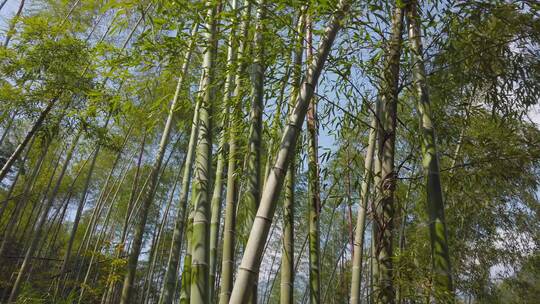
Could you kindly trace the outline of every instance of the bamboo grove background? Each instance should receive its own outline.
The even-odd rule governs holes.
[[[0,9],[0,301],[4,303],[536,303],[540,288],[539,232],[540,130],[540,4],[528,0],[428,1],[379,1],[151,0],[1,0]]]

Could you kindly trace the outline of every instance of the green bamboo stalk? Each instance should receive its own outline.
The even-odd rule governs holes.
[[[403,15],[404,9],[397,2],[392,19],[392,30],[384,66],[383,81],[381,88],[381,114],[378,120],[378,158],[381,170],[380,181],[377,186],[378,193],[374,210],[375,236],[375,254],[377,259],[379,279],[376,285],[375,296],[376,303],[395,303],[395,290],[393,282],[393,228],[395,209],[394,194],[396,183],[396,174],[394,165],[396,124],[397,118],[397,105],[399,73],[403,24]]]
[[[236,30],[238,23],[237,17],[238,1],[233,0],[231,9],[232,13],[231,18],[231,27],[228,40],[227,61],[227,70],[224,91],[223,112],[224,114],[218,150],[218,158],[211,205],[210,249],[209,268],[210,273],[209,290],[209,302],[214,303],[217,262],[217,252],[220,222],[221,212],[221,202],[223,183],[223,178],[226,156],[226,151],[228,144],[228,131],[233,125],[229,123],[230,109],[232,105],[231,97],[234,90],[235,72],[234,66],[237,58],[237,35]],[[232,170],[236,170],[233,166]]]
[[[280,303],[286,304],[290,304],[294,303],[294,230],[295,174],[296,168],[294,156],[287,170],[285,180],[286,188],[285,199],[283,207],[283,230],[282,241],[283,245],[282,250],[281,273],[280,296]],[[289,102],[288,114],[291,114],[300,89],[301,79],[303,44],[304,39],[303,34],[306,22],[306,14],[301,11],[296,28],[297,35],[296,44],[294,48],[292,72],[292,81],[293,79],[292,91]]]
[[[190,303],[191,297],[191,283],[192,261],[192,244],[191,237],[193,230],[193,210],[191,210],[186,224],[186,252],[184,257],[183,270],[181,279],[180,304],[186,304]],[[194,207],[190,206],[191,209]]]
[[[309,204],[308,224],[309,236],[309,285],[310,303],[317,304],[321,302],[320,253],[320,193],[319,176],[318,153],[318,132],[316,108],[316,100],[312,97],[309,103],[307,114],[308,146],[308,180]],[[313,57],[312,48],[312,26],[311,17],[308,15],[306,23],[306,62],[310,63]]]
[[[178,205],[170,252],[169,253],[162,290],[160,294],[159,303],[171,304],[174,296],[174,287],[176,283],[178,266],[182,241],[182,237],[185,219],[185,211],[187,208],[189,185],[191,178],[193,155],[195,144],[195,139],[197,136],[198,114],[199,103],[197,102],[195,109],[190,136],[182,180],[180,197]],[[184,88],[189,66],[193,53],[197,38],[198,24],[194,24],[191,33],[191,40],[186,53],[182,67],[182,73],[179,77],[173,103],[177,103],[181,90]]]
[[[192,245],[191,238],[192,240],[194,208],[193,204],[195,202],[192,198],[187,208],[187,222],[184,218],[180,219],[185,222],[186,253],[185,253],[183,269],[181,280],[180,303],[190,303],[191,287],[191,277]],[[200,112],[199,110],[202,100],[201,98],[197,98],[196,108],[195,108],[193,124],[191,133],[190,144],[193,142],[193,146],[192,155],[195,151],[196,141],[198,139],[199,125],[199,116]],[[205,75],[202,73],[199,83],[199,88],[201,88]],[[185,200],[187,201],[187,192],[189,189],[189,184],[186,184],[186,196]],[[180,242],[177,250],[181,250]],[[178,254],[176,258],[180,259],[180,254]],[[180,227],[184,227],[183,223]]]
[[[414,84],[416,91],[416,103],[421,124],[422,148],[423,167],[426,178],[427,206],[428,210],[431,244],[431,251],[434,288],[438,296],[450,303],[454,301],[452,274],[446,224],[444,214],[444,202],[440,176],[440,169],[437,151],[435,129],[433,125],[430,100],[423,55],[420,26],[420,20],[417,1],[412,0],[408,3],[407,12],[408,30],[411,43],[411,51],[413,68]]]
[[[373,163],[376,140],[377,119],[378,113],[374,113],[371,120],[368,142],[364,163],[364,173],[361,188],[360,199],[354,241],[354,245],[352,266],[351,295],[350,304],[361,304],[361,294],[362,266],[364,242],[365,223],[371,182],[373,177]]]
[[[209,298],[208,292],[209,278],[209,219],[210,203],[209,199],[211,162],[212,154],[212,109],[214,102],[213,86],[217,41],[217,11],[219,4],[212,1],[208,3],[207,23],[205,27],[207,31],[203,34],[207,43],[202,66],[203,78],[201,89],[201,104],[199,110],[199,127],[195,163],[194,180],[192,184],[193,228],[191,240],[192,244],[190,303],[196,304],[208,302]]]
[[[248,146],[248,154],[246,159],[247,167],[246,172],[245,207],[247,211],[245,224],[248,231],[252,227],[259,201],[262,188],[261,181],[262,167],[261,163],[262,145],[262,115],[264,104],[264,44],[263,37],[265,17],[266,11],[265,7],[266,3],[265,0],[260,0],[256,2],[257,9],[255,31],[253,46],[252,79],[252,83],[250,97],[251,101],[250,116],[250,122]],[[251,288],[252,294],[249,303],[257,303],[258,291],[258,276],[252,280],[253,287]]]
[[[221,270],[221,281],[219,301],[220,304],[228,304],[232,290],[235,261],[236,217],[236,208],[238,200],[239,164],[238,143],[240,129],[238,125],[241,121],[241,104],[243,76],[246,67],[243,61],[246,50],[247,43],[246,39],[251,15],[251,1],[245,1],[243,9],[242,18],[238,36],[241,37],[239,44],[236,58],[238,63],[236,66],[233,97],[230,100],[230,107],[231,111],[229,121],[229,136],[228,140],[229,150],[227,174],[226,204],[225,211],[223,242],[223,248]]]
[[[182,182],[180,195],[175,222],[171,246],[167,263],[162,292],[160,296],[159,303],[171,303],[174,297],[177,278],[177,270],[180,258],[182,243],[182,237],[184,233],[184,225],[186,222],[185,216],[187,208],[189,187],[191,179],[195,146],[195,141],[197,136],[199,111],[200,102],[197,102],[195,106],[187,154],[182,178]],[[182,290],[184,293],[184,298],[188,297],[189,284],[182,284]],[[185,257],[184,262],[191,265],[191,258]],[[188,227],[185,232],[187,236],[190,229],[190,222],[188,222]],[[185,268],[182,278],[184,280],[184,274],[188,272]],[[191,277],[190,272],[186,277]],[[188,243],[191,241],[187,238]]]
[[[225,128],[228,118],[224,116],[223,120],[223,128],[218,149],[218,159],[216,167],[216,174],[214,182],[214,188],[211,200],[211,209],[210,232],[209,240],[210,244],[209,266],[209,287],[208,294],[210,302],[213,302],[217,267],[217,252],[219,233],[221,210],[221,198],[223,190],[223,180],[225,160],[226,139]],[[228,112],[224,115],[228,117]]]

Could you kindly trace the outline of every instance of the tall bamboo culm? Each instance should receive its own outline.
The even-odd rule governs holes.
[[[394,14],[392,18],[392,29],[384,64],[382,84],[380,86],[381,105],[377,129],[377,150],[380,173],[380,180],[377,185],[377,194],[373,211],[375,246],[376,267],[378,276],[374,285],[375,303],[395,303],[395,290],[393,280],[393,226],[395,209],[394,194],[396,183],[396,174],[394,165],[396,124],[397,118],[397,107],[399,70],[401,51],[404,9],[399,1],[395,5]]]
[[[440,167],[437,152],[436,135],[432,117],[429,93],[424,61],[420,25],[421,20],[418,11],[418,4],[416,0],[412,0],[408,3],[407,10],[408,31],[411,44],[411,53],[417,109],[421,124],[421,140],[424,175],[426,176],[427,203],[431,244],[431,251],[435,297],[441,297],[450,302],[454,302],[452,276],[446,223],[444,213],[444,203],[440,177]]]
[[[201,104],[199,110],[199,127],[195,161],[194,179],[192,183],[193,220],[191,242],[191,273],[190,304],[207,303],[209,299],[208,291],[209,279],[209,255],[210,187],[210,180],[212,149],[212,109],[214,102],[213,86],[215,58],[217,22],[216,15],[219,4],[214,1],[209,1],[207,19],[203,36],[206,43],[202,69],[203,77],[201,85]]]

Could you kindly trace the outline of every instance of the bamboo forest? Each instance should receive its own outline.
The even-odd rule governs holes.
[[[320,304],[536,304],[540,298],[540,2],[533,0],[0,0],[0,303],[285,304],[299,303]]]

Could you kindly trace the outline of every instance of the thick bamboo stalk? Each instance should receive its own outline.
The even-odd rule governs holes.
[[[262,149],[262,127],[263,129],[262,117],[264,102],[264,42],[263,38],[266,4],[265,0],[260,0],[256,2],[257,9],[256,18],[255,32],[253,44],[253,61],[251,66],[252,76],[251,96],[250,121],[248,148],[248,152],[246,162],[247,166],[246,170],[245,207],[247,211],[245,223],[247,232],[252,226],[258,206],[262,189],[261,181],[262,167],[261,159]],[[251,289],[252,293],[249,303],[257,303],[258,292],[258,276],[252,280],[253,286]]]
[[[280,299],[280,303],[286,304],[290,304],[294,303],[294,205],[295,197],[294,193],[295,181],[295,166],[293,160],[287,171],[286,178],[286,191],[283,209],[283,220],[284,222],[282,240],[283,245],[282,249],[281,270]]]
[[[408,29],[411,46],[413,66],[414,83],[416,91],[417,108],[421,123],[422,149],[422,163],[426,178],[427,203],[429,219],[433,278],[434,286],[437,298],[441,297],[449,302],[454,302],[452,275],[446,223],[444,215],[444,206],[443,191],[441,186],[439,161],[437,153],[436,136],[432,118],[431,107],[423,55],[420,26],[420,18],[418,12],[418,2],[413,0],[408,3],[407,12]]]
[[[184,217],[180,220],[185,222],[186,251],[184,256],[183,269],[181,280],[180,303],[184,304],[190,302],[191,288],[191,273],[192,251],[192,234],[193,230],[194,202],[192,198],[187,207],[187,221]],[[199,128],[199,116],[200,112],[199,109],[202,102],[202,98],[196,98],[197,101],[193,119],[193,124],[192,128],[196,128],[191,130],[191,136],[194,136],[192,141],[191,137],[189,141],[194,143],[192,152],[194,157],[195,149],[197,144]],[[199,83],[199,88],[201,88],[205,75],[202,73]],[[181,250],[181,235],[179,235],[180,242],[177,250]],[[186,191],[189,190],[189,184],[186,184]],[[180,259],[180,254],[178,254],[176,258]],[[185,200],[187,200],[187,191],[186,196]],[[176,221],[180,221],[179,217]]]
[[[213,87],[217,40],[217,10],[220,3],[208,2],[208,10],[204,36],[207,43],[202,66],[203,78],[201,89],[201,104],[199,110],[199,127],[195,163],[194,179],[192,185],[193,224],[191,241],[192,245],[190,304],[207,303],[209,299],[208,291],[209,279],[209,246],[210,194],[210,173],[212,165],[212,112],[214,101]]]
[[[237,58],[237,37],[236,37],[238,1],[233,0],[232,3],[231,27],[228,40],[227,59],[227,71],[224,89],[223,106],[223,118],[222,127],[218,149],[218,157],[212,198],[211,203],[210,244],[209,271],[209,299],[210,303],[214,303],[217,265],[218,261],[217,253],[221,213],[222,197],[224,178],[224,172],[226,157],[228,146],[228,138],[229,130],[232,126],[229,122],[230,118],[231,98],[234,88],[235,72],[234,65]]]
[[[403,8],[397,2],[392,19],[392,31],[384,66],[383,82],[381,86],[381,113],[379,117],[378,136],[378,159],[380,163],[381,173],[374,213],[376,252],[379,276],[375,292],[375,303],[395,303],[395,290],[393,282],[393,232],[395,208],[394,195],[396,184],[396,175],[394,163],[398,89],[399,73],[403,24]]]
[[[180,304],[186,304],[190,303],[191,297],[191,283],[192,261],[192,244],[191,237],[193,230],[193,211],[191,211],[186,224],[186,252],[184,257],[183,270],[181,279]]]
[[[312,97],[309,103],[307,114],[308,148],[308,205],[309,210],[308,219],[309,241],[309,287],[310,303],[317,304],[321,302],[320,245],[320,187],[319,176],[318,153],[318,134],[316,100]],[[306,25],[306,60],[309,64],[313,57],[312,50],[312,26],[311,17],[308,15]]]

